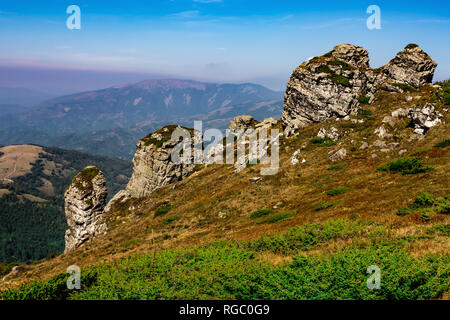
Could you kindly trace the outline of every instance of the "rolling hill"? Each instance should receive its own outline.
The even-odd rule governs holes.
[[[108,190],[111,196],[125,185],[131,173],[131,167],[130,162],[55,148],[44,147],[33,145],[13,145],[0,148],[0,262],[22,261],[27,262],[44,258],[51,254],[58,254],[64,250],[64,234],[66,223],[63,206],[64,191],[76,173],[87,165],[94,163],[102,169],[109,178]]]

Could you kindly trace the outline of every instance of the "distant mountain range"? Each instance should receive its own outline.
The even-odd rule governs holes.
[[[55,95],[39,91],[26,88],[18,88],[4,87],[0,87],[0,116],[3,112],[3,105],[7,105],[34,106],[39,104],[46,100],[50,99],[55,97]]]
[[[250,83],[242,84],[221,84],[182,80],[148,80],[133,84],[113,87],[101,90],[80,93],[49,100],[30,110],[6,115],[0,113],[0,143],[5,145],[14,144],[31,143],[54,146],[127,159],[131,158],[134,153],[136,140],[165,125],[174,123],[192,127],[194,120],[204,120],[204,127],[226,128],[231,118],[237,115],[248,114],[258,119],[273,116],[279,117],[281,113],[283,93],[270,90],[262,86]]]

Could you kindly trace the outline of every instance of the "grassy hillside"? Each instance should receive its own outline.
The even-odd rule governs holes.
[[[263,176],[259,183],[252,183],[248,180],[260,174],[261,164],[251,166],[236,175],[232,166],[224,165],[209,166],[176,184],[159,189],[149,197],[117,204],[108,218],[109,233],[77,251],[36,264],[5,287],[1,297],[5,299],[37,299],[56,298],[67,299],[381,299],[449,299],[450,261],[450,193],[450,145],[450,117],[444,92],[427,85],[422,90],[400,94],[380,91],[371,105],[363,105],[360,115],[355,118],[364,123],[333,119],[301,129],[298,136],[280,140],[280,171],[274,176]],[[423,139],[410,139],[413,130],[406,119],[398,120],[391,129],[392,137],[384,141],[400,143],[396,149],[384,150],[372,145],[379,138],[374,132],[381,124],[384,117],[396,109],[420,105],[435,101],[446,123],[432,128]],[[82,268],[82,291],[65,290],[66,268],[74,263]],[[375,265],[381,269],[381,290],[369,290],[366,285],[367,267]],[[344,135],[336,144],[315,139],[320,128],[337,127]],[[329,153],[341,148],[347,149],[348,157],[338,163],[331,163]],[[307,160],[292,166],[290,159],[293,153],[301,148],[298,158]],[[370,147],[361,149],[365,141]],[[414,98],[407,102],[406,95]]]
[[[73,177],[87,165],[95,165],[104,170],[111,196],[124,187],[131,174],[131,164],[125,161],[54,148],[35,146],[24,145],[5,147],[1,148],[0,163],[0,262],[8,263],[13,261],[28,262],[59,254],[64,250],[64,235],[66,227],[66,219],[64,213],[64,191],[70,184]]]

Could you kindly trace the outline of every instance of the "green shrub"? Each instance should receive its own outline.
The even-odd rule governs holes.
[[[327,195],[332,196],[333,196],[349,192],[349,189],[346,187],[338,187],[333,189],[332,189],[327,192]]]
[[[253,219],[260,218],[260,217],[268,215],[273,213],[273,210],[271,209],[263,209],[253,212],[250,216],[250,218]]]
[[[9,274],[14,266],[21,265],[18,263],[0,263],[0,279],[4,277],[5,275]]]
[[[315,138],[311,139],[311,143],[316,144],[322,147],[326,147],[333,146],[337,144],[336,141],[331,140],[327,138],[313,137]]]
[[[360,104],[368,104],[370,100],[370,97],[365,96],[361,96],[358,100]]]
[[[358,221],[351,221],[347,219],[329,220],[321,224],[310,224],[298,226],[280,234],[264,237],[254,241],[246,242],[244,247],[253,249],[259,252],[264,251],[268,251],[280,254],[289,254],[298,250],[308,250],[320,244],[328,241],[347,237],[359,233],[366,225]]]
[[[445,140],[438,142],[435,146],[435,147],[440,148],[445,148],[449,146],[450,146],[450,139],[445,139]]]
[[[371,225],[361,222],[341,219],[318,224],[301,225],[281,234],[246,242],[223,240],[200,247],[181,249],[163,249],[153,253],[134,255],[117,261],[84,268],[81,274],[81,290],[68,290],[66,286],[68,274],[61,274],[49,280],[35,281],[23,285],[18,288],[0,291],[0,299],[45,300],[51,299],[88,300],[303,300],[341,300],[345,299],[388,300],[405,300],[442,298],[443,294],[448,291],[448,280],[450,276],[450,254],[432,254],[417,258],[410,255],[407,247],[392,242],[380,241],[370,245],[350,244],[327,255],[304,255],[303,251],[312,249],[328,242],[358,235]],[[377,265],[382,270],[381,287],[378,291],[367,289],[367,267]],[[293,260],[274,265],[261,259],[259,252],[269,252],[293,255]],[[442,225],[431,228],[428,232],[432,234],[448,233],[448,226]]]
[[[367,96],[367,94],[366,90],[363,90],[360,97],[359,96],[358,102],[361,104],[368,104],[370,100],[370,97]]]
[[[350,82],[349,79],[343,76],[333,73],[328,76],[328,77],[333,83],[345,86],[350,86]]]
[[[166,225],[170,224],[175,221],[179,220],[179,216],[172,216],[174,217],[170,217],[165,220],[164,220],[163,224]]]
[[[156,210],[154,216],[156,217],[161,216],[166,214],[171,210],[173,206],[171,204],[167,204],[162,206]]]
[[[333,204],[328,202],[322,202],[318,204],[314,209],[315,211],[319,211],[327,209],[333,207]]]
[[[325,138],[315,137],[312,140],[311,138],[311,143],[316,144],[321,144],[325,141],[327,140]]]
[[[438,224],[440,225],[436,225],[427,230],[427,233],[430,234],[436,234],[442,236],[450,236],[450,224]]]
[[[335,164],[331,165],[331,166],[326,169],[328,170],[338,170],[342,169],[345,165],[346,164]]]
[[[423,148],[425,149],[418,150],[418,151],[413,153],[412,155],[415,156],[421,155],[422,154],[427,153],[432,150],[428,148]]]
[[[450,105],[450,93],[444,93],[444,104],[446,105]]]
[[[288,211],[284,212],[280,212],[270,216],[258,222],[258,224],[273,223],[275,223],[285,221],[291,219],[292,219],[295,214],[295,211]]]
[[[403,216],[411,214],[414,211],[411,208],[407,207],[399,209],[396,213],[398,216]]]
[[[343,61],[335,59],[328,62],[329,65],[339,66],[344,70],[349,71],[353,69],[349,64]]]
[[[417,212],[421,213],[421,218],[426,221],[429,220],[427,213],[435,212],[441,214],[450,214],[450,194],[442,197],[436,197],[431,194],[427,192],[423,192],[414,198],[414,201],[406,207],[399,209],[396,214],[402,216]]]
[[[399,88],[404,91],[407,92],[416,92],[417,90],[411,86],[407,84],[401,83],[393,83],[392,85]]]
[[[328,74],[332,73],[332,72],[331,68],[330,70],[328,66],[324,65],[320,66],[317,70],[317,73],[328,73]]]
[[[372,120],[376,118],[375,117],[372,111],[368,109],[362,109],[362,116],[368,120]]]
[[[412,174],[425,173],[435,168],[428,166],[423,166],[422,159],[418,158],[399,158],[385,164],[377,168],[377,172],[378,171],[401,172],[403,175]]]

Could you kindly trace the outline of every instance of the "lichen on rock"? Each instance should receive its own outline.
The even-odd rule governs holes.
[[[138,198],[146,196],[150,194],[158,188],[181,180],[185,178],[194,172],[196,166],[193,160],[188,163],[183,162],[179,163],[173,163],[171,156],[173,150],[181,142],[172,140],[172,134],[178,127],[187,130],[191,137],[191,151],[193,148],[193,130],[176,126],[168,126],[161,129],[141,140],[137,144],[137,149],[133,161],[133,174],[127,186],[126,190],[131,197]]]
[[[434,71],[437,65],[419,46],[408,46],[386,65],[377,69],[370,69],[369,64],[369,58],[367,50],[359,46],[348,44],[341,44],[334,47],[332,51],[322,56],[311,59],[295,69],[287,85],[284,102],[284,108],[282,116],[282,120],[286,136],[293,134],[296,130],[312,123],[321,122],[332,117],[344,117],[357,114],[360,108],[360,104],[373,101],[375,92],[380,89],[395,92],[403,92],[402,86],[414,89],[432,82]]]
[[[89,166],[76,175],[71,184],[65,193],[65,211],[68,227],[65,236],[65,253],[69,252],[81,246],[86,242],[98,235],[106,232],[107,228],[106,224],[103,219],[104,208],[106,204],[107,192],[106,181],[102,172],[95,167]]]

